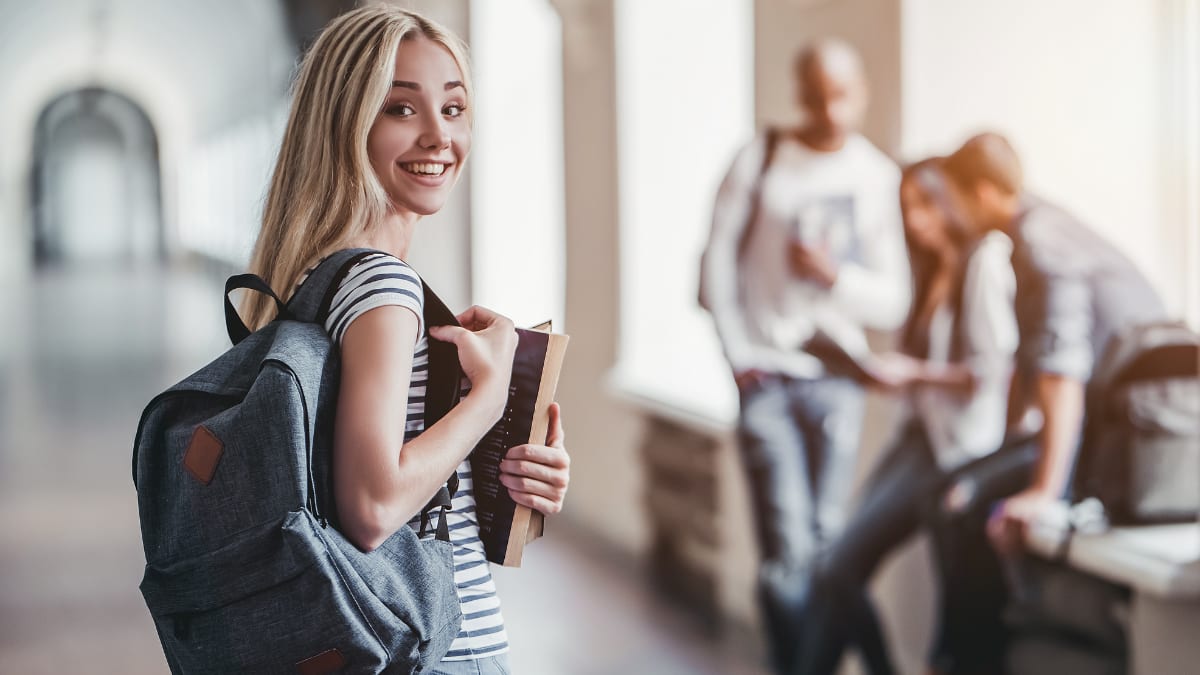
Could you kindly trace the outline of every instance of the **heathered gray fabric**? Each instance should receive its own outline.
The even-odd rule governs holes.
[[[439,663],[457,633],[462,617],[454,587],[450,544],[435,539],[421,540],[405,526],[372,553],[364,553],[315,517],[333,504],[328,470],[337,397],[338,356],[322,326],[313,322],[325,290],[345,263],[362,251],[349,249],[330,256],[309,278],[289,304],[289,311],[306,321],[281,320],[260,329],[208,365],[152,400],[143,413],[134,447],[134,472],[147,565],[141,588],[173,672],[296,672],[296,663],[335,648],[347,663],[341,672],[418,673]],[[212,481],[206,486],[185,470],[182,460],[196,427],[202,424],[224,444]],[[318,500],[309,504],[310,465]]]
[[[1112,337],[1133,326],[1163,320],[1166,313],[1161,299],[1145,277],[1130,260],[1114,246],[1065,211],[1034,196],[1028,196],[1012,232],[1014,244],[1013,265],[1017,282],[1016,311],[1021,335],[1017,366],[1027,371],[1060,374],[1085,382],[1090,379],[1095,361],[1100,358]]]

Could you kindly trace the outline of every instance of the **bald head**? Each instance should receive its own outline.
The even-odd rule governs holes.
[[[956,151],[947,158],[945,167],[948,175],[964,187],[971,188],[981,182],[989,182],[1005,193],[1015,195],[1022,190],[1023,175],[1019,159],[1013,147],[1005,137],[997,133],[987,132],[971,137]]]
[[[980,229],[1006,229],[1012,225],[1020,207],[1020,200],[1023,187],[1023,174],[1017,154],[1006,138],[996,133],[983,133],[970,138],[957,150],[945,159],[943,168],[963,209]]]
[[[862,62],[858,52],[848,43],[838,38],[823,38],[807,44],[799,50],[795,58],[794,66],[796,74],[801,80],[816,74],[824,74],[848,81],[853,80],[863,83],[865,78]]]
[[[825,38],[807,44],[797,53],[794,64],[800,107],[804,115],[800,137],[818,150],[835,150],[840,148],[848,134],[858,130],[865,114],[867,99],[867,88],[863,65],[858,52],[844,40]]]

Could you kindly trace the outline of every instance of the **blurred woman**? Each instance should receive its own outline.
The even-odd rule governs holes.
[[[995,604],[978,597],[963,598],[964,592],[978,596],[960,566],[962,546],[955,538],[954,516],[971,500],[969,476],[992,465],[1005,433],[1007,393],[1018,336],[1013,307],[1015,283],[1010,261],[1012,242],[1000,231],[973,231],[954,213],[939,159],[928,159],[907,167],[902,176],[900,199],[914,279],[914,303],[902,332],[899,352],[882,355],[874,371],[885,388],[906,392],[911,415],[863,488],[862,502],[843,533],[822,556],[814,573],[812,607],[802,630],[800,673],[833,673],[848,642],[858,646],[869,671],[874,674],[894,672],[879,621],[865,587],[884,558],[924,527],[929,527],[937,544],[941,587],[941,629],[930,659],[931,672],[986,672],[999,667],[1002,643]],[[985,609],[977,613],[972,603]]]

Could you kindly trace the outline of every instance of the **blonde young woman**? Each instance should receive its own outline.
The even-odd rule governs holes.
[[[340,249],[366,247],[386,252],[366,258],[348,272],[333,298],[326,327],[343,354],[333,453],[333,488],[340,529],[359,549],[372,550],[411,521],[455,469],[461,482],[447,518],[454,550],[455,580],[464,617],[461,629],[436,673],[507,673],[507,640],[499,604],[479,537],[467,454],[500,417],[505,404],[516,340],[513,322],[489,310],[474,306],[458,317],[463,327],[426,327],[422,318],[424,297],[421,281],[406,261],[420,218],[440,210],[461,173],[471,147],[471,85],[465,48],[457,37],[421,15],[389,6],[359,8],[328,24],[305,58],[296,81],[290,116],[271,184],[250,271],[260,275],[284,298],[320,259]],[[560,511],[570,476],[559,409],[551,407],[549,444],[512,447],[501,465],[501,479],[515,501],[548,514]],[[429,339],[454,343],[471,389],[462,401],[428,429],[422,429]],[[269,299],[256,293],[242,310],[252,329],[266,324],[274,315]]]

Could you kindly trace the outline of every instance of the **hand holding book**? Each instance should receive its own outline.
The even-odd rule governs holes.
[[[480,536],[490,561],[507,566],[520,566],[524,545],[543,534],[543,513],[558,511],[566,488],[567,461],[558,406],[553,401],[568,339],[565,335],[550,333],[548,324],[534,329],[515,329],[518,339],[505,409],[501,419],[476,446],[470,456]]]
[[[893,380],[889,367],[868,349],[865,344],[853,346],[845,341],[839,340],[828,332],[817,330],[811,339],[807,341],[803,347],[805,351],[821,360],[827,370],[833,374],[852,378],[864,385],[873,386],[891,387]]]
[[[874,384],[888,390],[901,390],[921,381],[924,370],[924,362],[908,355],[897,352],[888,352],[878,355],[874,355],[869,358],[870,364],[869,368]]]
[[[454,345],[461,370],[471,384],[472,392],[486,392],[497,401],[497,406],[502,406],[507,398],[507,383],[518,341],[513,322],[509,319],[490,310],[478,306],[474,306],[454,318],[461,325],[435,325],[429,327],[429,335],[436,340]]]
[[[509,497],[516,503],[547,515],[561,511],[569,480],[569,457],[565,449],[560,407],[556,402],[549,405],[549,433],[545,445],[525,444],[510,448],[499,466],[501,483],[508,488]]]

